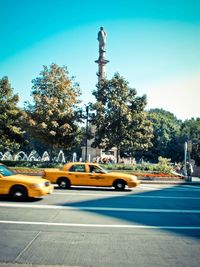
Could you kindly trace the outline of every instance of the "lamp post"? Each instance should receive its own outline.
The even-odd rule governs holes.
[[[187,161],[187,154],[188,144],[186,141],[184,144],[184,174],[186,178],[187,174],[186,163]]]
[[[87,155],[88,151],[87,150],[88,144],[87,140],[88,142],[88,137],[87,139],[88,135],[88,120],[89,110],[89,106],[86,106],[86,125],[85,140],[85,163],[87,160]]]

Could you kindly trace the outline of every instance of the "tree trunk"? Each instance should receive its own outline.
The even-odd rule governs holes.
[[[120,147],[117,147],[117,163],[119,163],[120,157]]]

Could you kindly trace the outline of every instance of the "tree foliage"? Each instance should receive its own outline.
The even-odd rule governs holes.
[[[12,152],[20,148],[20,147],[23,142],[23,131],[21,127],[21,123],[22,113],[20,109],[17,106],[19,100],[18,95],[14,94],[8,79],[8,77],[3,77],[0,81],[0,138],[0,151],[4,151],[8,150]]]
[[[200,165],[200,118],[194,119],[193,117],[192,119],[184,121],[181,127],[181,137],[183,142],[191,142],[192,147],[191,147],[192,149],[190,157],[195,160],[196,163],[199,167]]]
[[[167,158],[169,158],[173,161],[177,161],[181,160],[183,153],[183,148],[181,143],[180,142],[180,133],[181,121],[177,120],[177,118],[171,113],[162,109],[155,108],[157,109],[153,109],[149,110],[148,115],[149,120],[152,122],[153,128],[153,136],[154,136],[152,140],[153,145],[149,150],[148,152],[144,154],[144,157],[149,160],[155,162],[157,162],[159,156]]]
[[[44,66],[39,76],[32,81],[33,84],[32,88],[33,104],[27,103],[25,108],[27,113],[27,121],[30,134],[44,144],[48,146],[50,150],[67,149],[76,144],[79,140],[80,130],[79,132],[78,122],[80,118],[78,111],[79,98],[80,94],[80,89],[79,84],[74,81],[74,77],[69,77],[69,73],[66,66],[60,67],[53,63],[48,67]]]
[[[95,123],[96,127],[95,140],[93,145],[102,148],[109,149],[113,147],[117,147],[118,151],[122,151],[145,150],[151,145],[152,130],[151,124],[147,119],[146,113],[144,109],[146,105],[146,96],[138,97],[135,89],[129,87],[127,81],[117,73],[116,73],[111,80],[103,80],[101,83],[93,93],[97,101],[93,104],[93,108],[96,112]]]

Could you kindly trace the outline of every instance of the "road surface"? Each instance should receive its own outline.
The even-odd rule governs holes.
[[[119,267],[133,266],[142,267],[166,267],[171,266],[176,267],[195,267],[200,266],[200,186],[185,185],[167,185],[143,184],[138,187],[121,192],[105,188],[96,188],[78,187],[67,190],[55,189],[53,194],[41,199],[34,199],[24,202],[16,202],[4,197],[0,196],[0,267],[43,266],[50,266]]]

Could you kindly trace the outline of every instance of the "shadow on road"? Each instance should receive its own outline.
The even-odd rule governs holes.
[[[200,189],[192,190],[181,187],[180,185],[164,188],[145,192],[137,192],[133,190],[120,192],[116,192],[116,194],[109,197],[94,199],[93,200],[79,201],[71,203],[59,203],[59,205],[79,208],[82,210],[100,215],[116,218],[125,223],[125,224],[138,225],[153,227],[159,231],[169,231],[182,235],[198,238],[200,238],[200,197],[199,195]],[[101,189],[87,188],[88,191],[114,191],[109,189]],[[86,190],[86,188],[75,188],[76,191]]]
[[[90,187],[84,186],[86,187],[80,186],[73,186],[68,189],[66,190],[69,191],[86,191],[84,190],[90,191],[109,192],[132,192],[132,190],[130,189],[126,189],[123,191],[117,191],[113,188],[109,187],[108,188],[102,187]],[[56,186],[56,190],[62,191],[65,190],[65,189],[57,187]]]
[[[16,200],[6,195],[0,195],[0,201],[11,202],[17,203],[20,202],[29,202],[27,203],[33,202],[37,202],[42,200],[42,198],[29,198]]]

